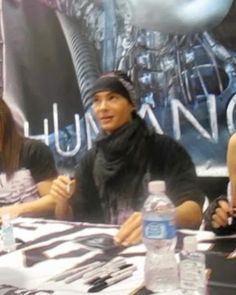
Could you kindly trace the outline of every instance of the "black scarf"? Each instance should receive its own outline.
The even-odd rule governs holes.
[[[138,115],[134,115],[134,119],[129,123],[109,135],[102,133],[98,136],[96,143],[96,156],[93,170],[95,182],[97,186],[101,200],[106,222],[118,223],[116,219],[120,209],[128,210],[132,209],[136,211],[138,206],[140,206],[140,197],[143,202],[144,194],[145,175],[148,170],[148,143],[150,131],[148,129],[145,122]]]

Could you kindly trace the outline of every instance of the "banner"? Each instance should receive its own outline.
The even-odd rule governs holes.
[[[118,69],[126,71],[130,74],[134,82],[139,101],[138,111],[157,132],[169,135],[184,145],[196,165],[199,175],[221,176],[226,174],[225,158],[228,139],[235,130],[236,76],[236,2],[232,0],[119,0],[103,0],[99,1],[89,0],[3,0],[2,5],[2,18],[4,42],[4,97],[11,106],[26,135],[44,140],[53,150],[58,167],[62,170],[73,169],[84,152],[91,147],[93,140],[98,132],[98,127],[91,111],[91,98],[90,91],[94,81],[102,73]]]

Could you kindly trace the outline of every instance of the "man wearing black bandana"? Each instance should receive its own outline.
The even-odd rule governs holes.
[[[190,157],[181,145],[168,136],[158,134],[148,128],[144,120],[140,118],[135,109],[136,98],[132,82],[125,73],[117,71],[102,76],[96,81],[92,90],[93,98],[92,108],[101,129],[93,148],[86,153],[80,162],[76,170],[76,188],[71,200],[71,205],[75,220],[81,221],[119,224],[123,224],[119,233],[115,238],[116,242],[126,245],[139,242],[141,234],[141,210],[146,194],[147,181],[155,180],[165,180],[168,194],[176,207],[176,221],[177,227],[195,228],[199,226],[202,216],[203,195],[198,189],[195,169]]]

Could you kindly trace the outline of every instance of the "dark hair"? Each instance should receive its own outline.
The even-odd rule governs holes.
[[[2,166],[3,171],[4,171],[9,179],[12,175],[19,167],[20,154],[23,142],[23,137],[19,134],[16,123],[8,106],[4,100],[0,97],[0,142],[1,150],[0,150]]]

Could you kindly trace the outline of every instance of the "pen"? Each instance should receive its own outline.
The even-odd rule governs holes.
[[[70,184],[67,184],[66,187],[66,191],[69,195],[70,191]]]
[[[71,181],[67,183],[65,188],[67,193],[70,194],[71,192],[71,186],[73,177],[70,172],[66,172],[65,174],[64,172],[64,176],[68,177],[70,180]]]
[[[71,191],[71,183],[68,183],[66,186],[66,192],[69,194]]]
[[[126,264],[118,267],[116,267],[112,269],[105,270],[101,273],[98,275],[96,275],[84,281],[85,284],[89,284],[93,285],[99,283],[97,282],[101,282],[101,280],[105,280],[109,278],[114,274],[115,274],[124,269],[126,269],[133,266],[132,264]]]
[[[92,270],[92,269],[100,267],[100,266],[104,264],[101,262],[97,262],[97,265],[92,265],[91,267],[91,265],[87,268],[80,271],[65,278],[64,282],[67,284],[74,282],[74,281],[79,279],[83,277],[84,274],[88,271]]]
[[[97,284],[92,287],[88,290],[89,293],[98,292],[114,284],[131,276],[132,276],[133,272],[133,270],[126,270],[126,271],[122,273],[115,277],[113,277],[109,279],[105,280],[99,284]]]
[[[103,276],[99,276],[101,277],[94,280],[89,284],[96,285],[100,284],[109,279],[113,277],[118,276],[121,274],[130,270],[134,271],[137,270],[137,267],[131,264],[128,264],[124,266],[119,268],[119,269],[113,272],[112,272],[109,274]]]
[[[219,282],[215,281],[208,281],[207,285],[210,287],[220,287],[232,289],[236,289],[236,284],[228,283]]]
[[[95,267],[100,266],[100,262],[93,262],[93,263],[82,266],[77,267],[72,269],[67,270],[64,272],[53,277],[51,280],[58,281],[63,280],[69,276],[79,271],[81,271],[87,269],[91,267]]]
[[[124,260],[124,257],[120,256],[118,256],[114,258],[107,262],[106,265],[112,264],[121,261],[119,260]]]
[[[88,272],[87,272],[83,275],[83,279],[87,281],[96,277],[104,271],[108,271],[110,269],[114,269],[116,266],[116,268],[126,264],[126,262],[124,258],[122,258],[120,257],[110,261],[102,266],[102,268],[96,269],[95,270],[93,269]]]

